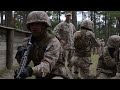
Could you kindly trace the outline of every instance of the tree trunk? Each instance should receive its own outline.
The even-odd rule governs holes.
[[[99,16],[99,37],[100,35],[100,14]]]
[[[26,19],[27,21],[26,16],[27,12],[25,11],[24,10],[23,17],[23,24],[22,22],[23,26],[23,30],[27,31],[26,24]]]
[[[90,16],[92,22],[93,20],[93,11],[90,11]]]
[[[109,37],[110,36],[112,35],[111,31],[112,27],[112,18],[110,16],[108,24],[108,39]]]
[[[60,23],[61,22],[60,18],[61,14],[61,11],[58,11],[58,22]]]
[[[119,21],[117,19],[116,24],[116,34],[119,35],[119,31],[118,33],[119,29]]]
[[[28,15],[31,11],[26,11],[26,15],[25,18],[26,18],[26,22],[27,22],[27,17]],[[25,26],[26,30],[28,30],[27,27]],[[26,25],[26,24],[25,24]]]
[[[0,11],[1,15],[1,25],[3,25],[3,11]]]
[[[107,34],[107,38],[109,38],[110,34],[110,18],[108,18],[108,23],[107,32],[108,30]]]
[[[22,23],[22,15],[20,15],[20,29],[23,30]]]
[[[120,35],[120,17],[117,17],[118,23],[118,35]]]
[[[94,16],[93,14],[94,18],[94,22],[93,20],[94,24],[94,32],[96,35],[96,12],[94,10]]]
[[[105,34],[105,43],[107,43],[107,12],[105,10],[105,29],[104,34],[105,32],[104,36]]]
[[[77,31],[77,11],[72,11],[72,22],[76,29]]]

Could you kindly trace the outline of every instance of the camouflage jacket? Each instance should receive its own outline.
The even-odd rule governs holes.
[[[87,55],[87,56],[92,56],[90,55],[91,49],[94,45],[95,47],[99,47],[100,44],[99,44],[99,42],[97,42],[97,40],[95,39],[95,34],[92,31],[88,31],[88,30],[81,30],[81,31],[77,31],[74,33],[74,46],[75,46],[75,53],[83,56],[85,55],[86,56]],[[89,45],[84,48],[82,48],[79,51],[77,47],[79,47],[80,46],[78,41],[79,39],[82,39],[78,37],[81,35],[81,34],[84,31],[86,32],[86,34],[88,36],[89,39],[88,40],[89,40]],[[85,40],[83,40],[82,42],[85,42]],[[83,54],[83,55],[82,54]],[[88,55],[87,54],[88,54]]]
[[[48,34],[44,37],[43,38],[42,40],[38,41],[37,41],[34,39],[32,39],[32,45],[33,45],[31,49],[30,50],[28,57],[28,65],[31,60],[32,60],[34,64],[34,67],[32,67],[33,71],[33,75],[35,75],[37,77],[44,77],[48,74],[50,73],[54,74],[63,75],[62,71],[60,71],[64,69],[63,68],[62,66],[65,66],[59,63],[60,59],[59,60],[61,51],[61,45],[58,39],[52,36],[50,35],[52,34],[46,33]],[[17,61],[20,62],[20,60],[21,59],[17,58]],[[25,46],[27,45],[22,45]],[[58,71],[60,72],[57,72]]]
[[[56,36],[60,41],[60,42],[62,45],[63,49],[73,49],[73,34],[74,34],[76,30],[74,25],[72,23],[68,23],[65,21],[60,23],[54,28],[54,32]]]

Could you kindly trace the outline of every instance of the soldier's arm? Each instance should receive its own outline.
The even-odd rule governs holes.
[[[98,42],[95,38],[95,34],[93,33],[91,33],[91,40],[92,44],[96,47],[100,47],[100,42]]]
[[[60,22],[54,29],[53,31],[56,37],[60,40],[61,40],[60,33],[61,28],[62,30],[62,24]]]
[[[42,60],[40,64],[34,67],[32,67],[33,71],[33,75],[37,75],[43,77],[44,77],[49,73],[50,73],[52,69],[55,65],[59,58],[61,45],[59,41],[56,39],[58,41],[55,41],[55,40],[50,43],[47,48],[44,54],[44,58]]]
[[[115,66],[116,63],[114,58],[111,57],[107,49],[108,48],[105,48],[105,52],[103,54],[104,62],[108,67],[112,67]]]

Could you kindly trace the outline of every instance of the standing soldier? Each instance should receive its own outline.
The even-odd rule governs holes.
[[[59,77],[59,79],[62,78],[66,78],[65,72],[65,68],[63,66],[63,62],[61,62],[59,58],[60,56],[61,49],[61,45],[58,39],[52,34],[51,30],[47,30],[49,29],[47,28],[51,26],[50,20],[46,12],[42,11],[34,11],[30,13],[29,14],[27,18],[27,25],[26,23],[28,30],[30,30],[32,32],[32,36],[31,40],[32,46],[30,49],[28,57],[28,65],[32,59],[34,66],[32,67],[28,66],[24,69],[20,75],[21,78],[23,79],[30,76],[35,75],[37,79],[50,79],[52,78],[57,79],[54,77]],[[18,51],[16,55],[16,60],[17,58],[18,63],[20,63],[22,54],[23,51],[26,50],[21,48],[26,48],[24,44]],[[15,78],[17,75],[17,73],[15,73]]]
[[[110,79],[111,78],[119,75],[120,78],[120,74],[119,59],[119,52],[120,40],[120,36],[116,35],[113,35],[109,37],[108,40],[107,45],[104,50],[103,55],[100,56],[97,67],[97,79]]]
[[[92,32],[93,30],[93,22],[89,20],[83,20],[81,23],[81,31],[76,31],[74,35],[74,42],[75,52],[71,60],[71,65],[69,66],[74,66],[80,70],[80,74],[80,78],[83,79],[87,79],[91,78],[90,72],[89,70],[91,63],[92,65],[91,60],[91,48],[94,46],[98,47],[99,45],[100,44],[96,41],[95,36],[96,35]],[[79,75],[78,72],[79,74],[79,71],[76,71],[74,72],[76,75]]]
[[[101,39],[100,43],[99,52],[99,56],[101,56],[103,54],[105,45],[104,39]]]
[[[95,47],[96,49],[96,54],[99,54],[99,48],[101,47]],[[98,41],[100,45],[101,41],[98,37],[97,39],[97,43]]]
[[[74,50],[73,45],[73,34],[74,34],[76,30],[75,27],[71,22],[71,16],[72,16],[71,12],[66,12],[65,14],[66,20],[65,21],[60,23],[54,28],[54,32],[56,36],[59,40],[62,46],[63,50],[63,56],[65,60],[64,62],[67,62],[68,68],[69,66],[70,60],[72,56],[73,52],[73,48]]]

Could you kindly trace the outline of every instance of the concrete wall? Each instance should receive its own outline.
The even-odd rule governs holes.
[[[9,30],[13,29],[14,31],[14,37],[13,41],[14,39],[13,48],[13,66],[17,66],[18,64],[15,59],[15,55],[17,51],[17,47],[21,45],[22,45],[22,43],[23,39],[29,35],[30,33],[31,32],[17,30],[13,28],[8,27],[0,26],[0,69],[6,68],[6,50],[7,52],[6,48],[7,42],[6,43],[7,39],[6,41],[7,34],[7,30]]]

